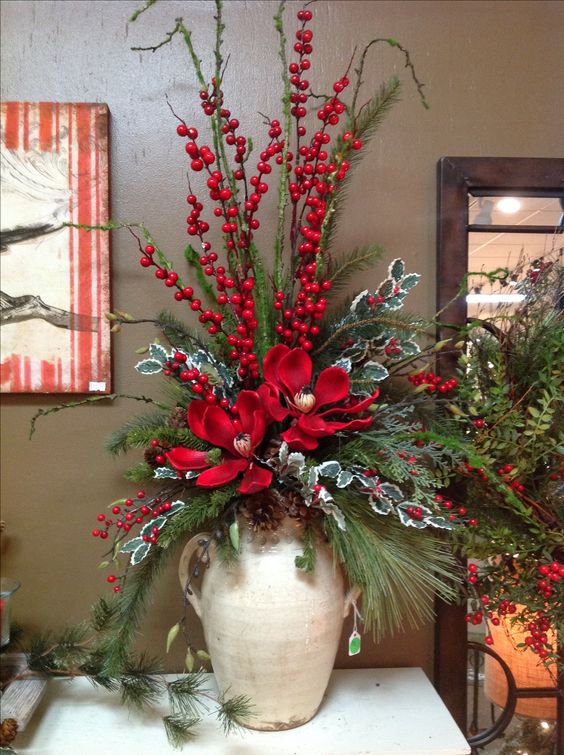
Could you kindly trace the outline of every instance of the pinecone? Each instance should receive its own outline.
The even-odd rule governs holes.
[[[159,447],[152,447],[152,446],[145,449],[144,454],[144,459],[147,464],[153,468],[161,466],[156,460],[156,456],[163,454],[163,449]]]
[[[185,428],[187,425],[187,412],[185,408],[178,406],[171,410],[169,414],[166,419],[166,426],[177,429]]]
[[[18,729],[18,724],[16,720],[12,718],[3,719],[0,725],[0,747],[9,747],[16,737]]]
[[[306,506],[303,497],[296,491],[287,491],[283,500],[286,510],[287,515],[291,517],[299,520],[304,523],[313,521],[319,518],[322,514],[321,509],[315,506]]]
[[[241,513],[247,518],[252,529],[256,532],[260,530],[276,530],[286,514],[280,495],[275,491],[266,488],[265,490],[250,496],[246,500],[244,505],[241,509]]]

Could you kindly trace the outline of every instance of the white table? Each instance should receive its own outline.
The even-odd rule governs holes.
[[[334,670],[325,698],[317,715],[307,724],[295,729],[278,732],[259,732],[248,730],[225,737],[212,715],[201,723],[198,738],[186,745],[182,753],[190,755],[468,755],[470,751],[468,744],[422,670],[415,668]],[[119,703],[118,695],[96,689],[85,679],[66,680],[56,679],[49,682],[47,691],[26,730],[14,742],[18,755],[165,755],[176,752],[168,743],[158,711],[147,714],[131,713]],[[213,675],[209,674],[209,688],[215,688]]]

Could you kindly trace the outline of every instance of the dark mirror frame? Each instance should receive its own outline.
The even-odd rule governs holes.
[[[465,300],[461,296],[453,303],[468,268],[469,196],[494,196],[498,195],[553,197],[564,197],[564,158],[528,158],[450,157],[446,156],[438,161],[437,256],[436,301],[437,311],[446,308],[441,319],[462,326],[466,321],[467,314]],[[449,606],[437,600],[436,609],[437,616],[435,634],[435,687],[462,731],[466,731],[467,704],[467,626],[464,620],[466,606]],[[564,696],[560,694],[558,700],[559,739],[564,735]],[[454,363],[441,363],[441,371],[454,370]],[[552,233],[554,228],[545,229],[539,226],[535,232]],[[559,686],[562,690],[563,680],[561,676]],[[560,743],[562,753],[564,753],[564,744]],[[449,336],[447,330],[441,337]]]

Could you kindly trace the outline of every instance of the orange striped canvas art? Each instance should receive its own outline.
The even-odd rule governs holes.
[[[1,323],[1,391],[15,393],[110,393],[110,330],[104,315],[110,307],[109,266],[109,240],[107,232],[78,229],[65,224],[101,225],[109,221],[108,152],[108,108],[105,104],[4,102],[1,108]]]

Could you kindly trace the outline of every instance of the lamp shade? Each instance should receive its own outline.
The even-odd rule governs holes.
[[[502,617],[499,625],[489,627],[493,642],[492,648],[505,662],[511,670],[517,687],[555,687],[557,671],[555,662],[547,668],[531,650],[516,647],[523,642],[526,634],[519,625],[512,625],[510,619]],[[491,702],[502,708],[506,706],[508,689],[505,675],[499,663],[492,656],[485,654],[485,668],[484,693]],[[556,700],[553,696],[543,698],[518,698],[515,713],[520,715],[549,720],[556,720]],[[555,633],[548,631],[547,635],[550,642],[555,644]],[[518,611],[525,607],[517,606]]]

